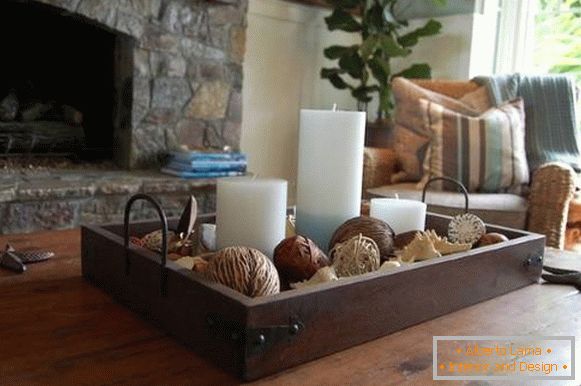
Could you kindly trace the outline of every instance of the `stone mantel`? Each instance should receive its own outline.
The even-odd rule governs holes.
[[[128,112],[119,114],[115,135],[116,144],[122,150],[117,152],[116,159],[121,167],[140,168],[158,165],[164,154],[180,145],[199,146],[206,145],[239,147],[242,109],[242,66],[245,48],[247,0],[229,1],[183,0],[17,0],[21,3],[44,3],[62,11],[63,17],[78,17],[80,22],[90,22],[119,35],[120,39],[116,54],[120,77],[116,81],[119,109],[130,107]]]

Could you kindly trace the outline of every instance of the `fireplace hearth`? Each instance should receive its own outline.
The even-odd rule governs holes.
[[[189,182],[156,173],[169,151],[183,145],[239,148],[241,119],[242,65],[244,51],[247,1],[168,0],[4,0],[0,2],[0,50],[3,58],[0,65],[0,233],[65,228],[88,222],[96,223],[118,218],[124,201],[135,191],[159,192],[163,203],[174,209],[177,201],[194,193],[203,204],[202,211],[213,211],[213,180]],[[41,216],[43,220],[26,219]],[[75,188],[66,188],[71,182]]]

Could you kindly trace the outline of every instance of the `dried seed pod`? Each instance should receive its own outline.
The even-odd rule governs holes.
[[[420,230],[412,230],[395,235],[394,240],[394,248],[398,250],[402,249],[410,243],[411,243],[415,236],[418,232],[423,232]]]
[[[457,243],[464,243],[475,244],[486,232],[486,228],[484,222],[476,215],[469,213],[465,213],[454,217],[449,224],[448,231],[448,236],[451,241]]]
[[[329,250],[333,249],[336,244],[344,242],[360,234],[366,237],[373,239],[377,246],[381,257],[388,257],[393,251],[394,232],[388,224],[381,220],[372,217],[360,216],[351,219],[342,224],[334,233],[329,244]]]
[[[252,248],[238,246],[225,248],[219,251],[210,258],[205,273],[206,277],[211,280],[222,284],[248,296],[255,297],[275,294],[280,291],[280,283],[278,274],[272,262],[261,252]]]
[[[299,235],[287,238],[279,243],[274,251],[274,264],[278,271],[283,282],[290,283],[298,282],[310,279],[319,269],[330,264],[328,257],[321,251],[313,241],[303,236]]]
[[[479,240],[477,244],[478,247],[504,242],[509,240],[505,235],[498,233],[493,233],[495,232],[491,233],[488,233],[482,236]]]

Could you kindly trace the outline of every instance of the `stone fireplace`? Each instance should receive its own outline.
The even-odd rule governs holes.
[[[13,136],[21,141],[8,148],[5,140],[0,152],[20,153],[44,153],[52,150],[42,146],[35,148],[22,132],[27,131],[50,136],[51,130],[42,128],[51,122],[56,142],[67,126],[74,140],[69,146],[72,153],[76,149],[82,157],[112,159],[123,168],[140,168],[158,165],[168,151],[180,145],[200,146],[205,145],[238,147],[240,134],[242,71],[246,1],[170,0],[46,0],[36,1],[8,0],[0,3],[0,32],[6,42],[3,47],[10,60],[3,60],[0,73],[0,98],[13,97],[19,106],[13,119],[3,119],[0,105],[0,133],[19,132]]]
[[[242,65],[244,53],[247,0],[3,0],[0,4],[0,33],[3,38],[3,59],[0,65],[0,171],[0,233],[71,227],[86,222],[118,221],[123,204],[129,195],[138,191],[158,194],[171,215],[178,211],[182,198],[190,192],[198,196],[203,211],[213,211],[213,180],[185,181],[159,175],[158,170],[168,152],[182,145],[193,147],[239,147],[241,120]],[[11,167],[21,158],[35,166],[39,156],[61,156],[72,156],[76,165],[72,170],[59,169],[59,161],[23,170]],[[87,171],[84,160],[93,165],[103,162],[102,166]]]

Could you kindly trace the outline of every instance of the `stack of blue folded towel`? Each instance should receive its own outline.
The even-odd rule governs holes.
[[[164,173],[184,178],[213,178],[245,175],[247,166],[247,158],[245,154],[237,152],[216,152],[194,151],[177,151],[171,153],[168,164],[160,170]]]

